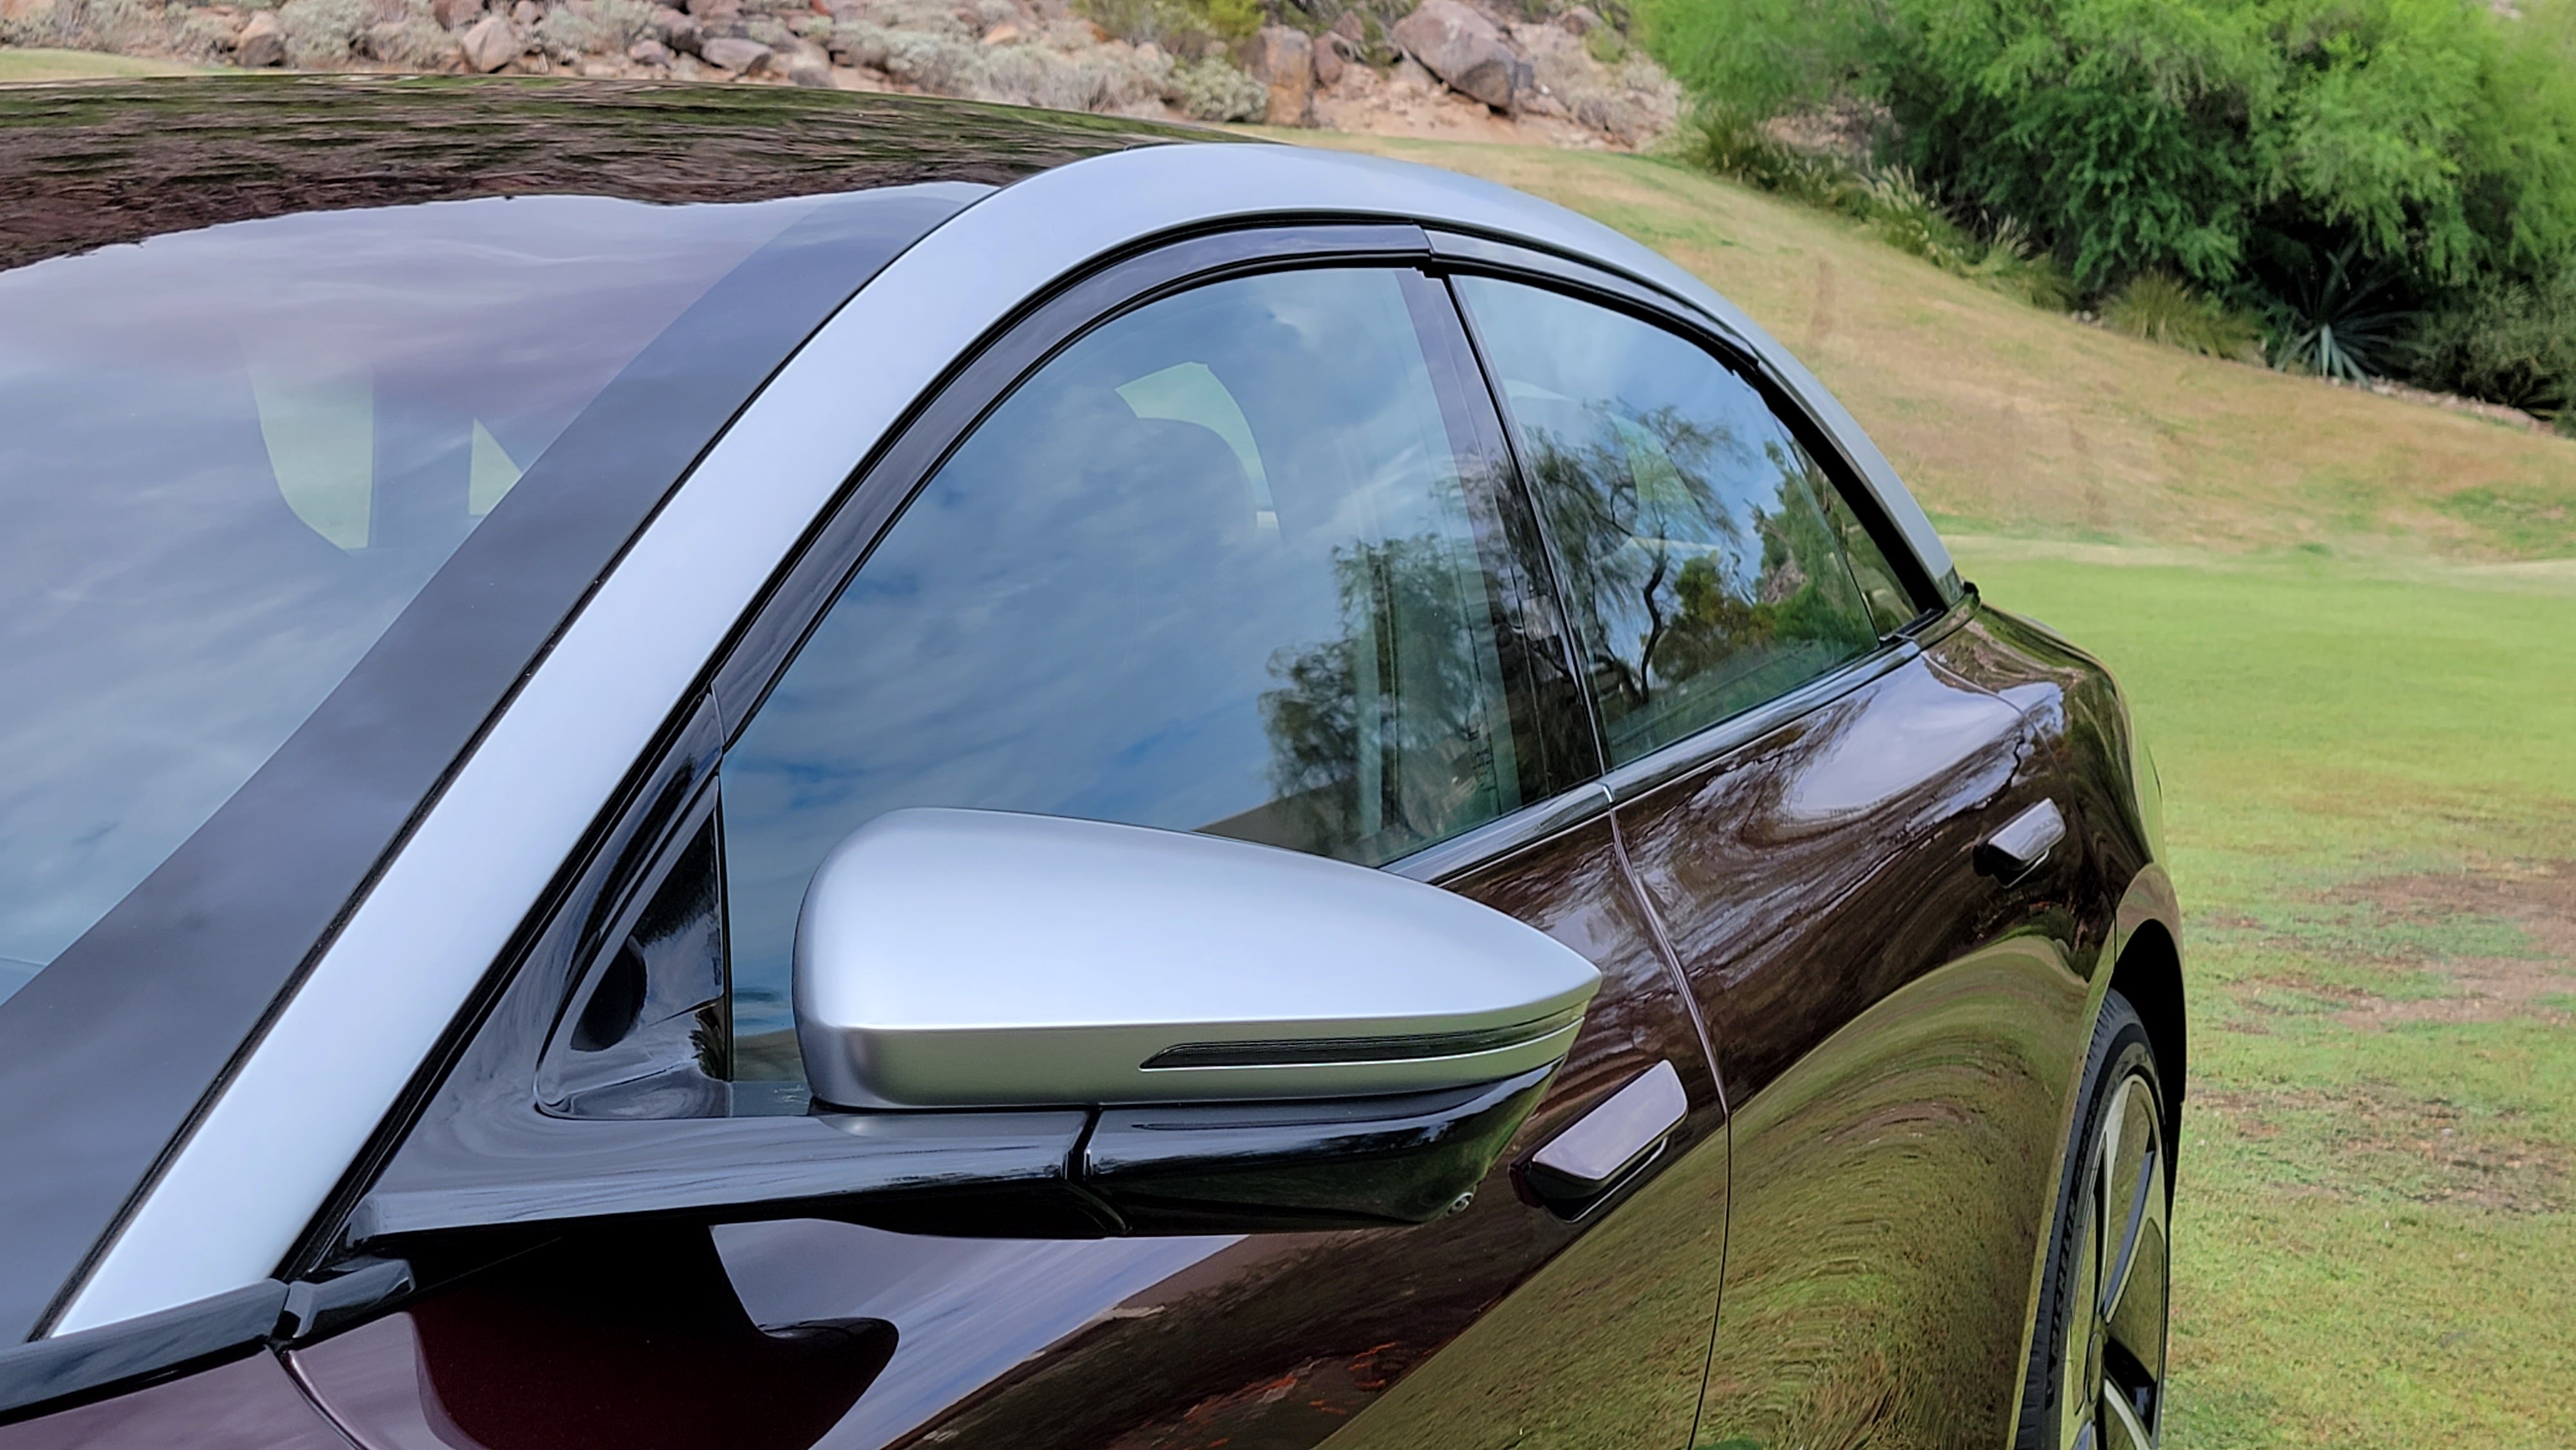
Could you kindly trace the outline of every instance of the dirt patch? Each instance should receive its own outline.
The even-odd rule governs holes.
[[[2383,1194],[2421,1203],[2457,1204],[2510,1213],[2555,1213],[2571,1206],[2569,1149],[2517,1133],[2515,1113],[2476,1115],[2442,1099],[2414,1096],[2388,1083],[2364,1082],[2333,1090],[2204,1091],[2191,1098],[2190,1113],[2215,1115],[2231,1135],[2285,1171],[2279,1187],[2288,1193],[2350,1201]]]
[[[2345,887],[2327,897],[2329,905],[2369,908],[2396,941],[2435,941],[2446,925],[2470,918],[2509,923],[2524,937],[2524,945],[2510,954],[2457,955],[2399,951],[2390,955],[2417,960],[2455,985],[2456,993],[2411,1000],[2390,1000],[2361,995],[2336,1016],[2350,1026],[2379,1027],[2414,1021],[2468,1022],[2535,1014],[2570,1020],[2565,1001],[2576,997],[2576,861],[2557,861],[2532,866],[2383,877]]]

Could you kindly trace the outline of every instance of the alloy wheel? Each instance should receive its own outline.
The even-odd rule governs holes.
[[[2079,1216],[2066,1332],[2059,1371],[2060,1446],[2065,1450],[2153,1450],[2165,1367],[2168,1279],[2167,1163],[2157,1096],[2145,1073],[2133,1070],[2119,1078],[2074,1207]]]

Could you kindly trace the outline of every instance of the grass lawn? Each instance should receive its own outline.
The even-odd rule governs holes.
[[[172,61],[71,50],[0,47],[0,83],[172,75],[200,73],[204,68]]]
[[[1345,144],[1493,177],[1572,205],[1654,244],[1712,281],[1811,363],[1899,464],[1988,598],[2039,617],[2095,648],[2121,675],[2161,766],[2174,870],[2184,898],[2194,1051],[2177,1214],[2171,1447],[2539,1445],[2576,1441],[2576,748],[2576,442],[2155,347],[2040,313],[1936,272],[1830,219],[1648,159],[1345,137]]]

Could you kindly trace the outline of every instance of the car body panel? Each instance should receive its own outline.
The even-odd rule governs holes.
[[[1707,1444],[1886,1437],[1924,1445],[2002,1436],[2015,1392],[2027,1310],[2026,1272],[2043,1227],[2086,999],[2071,916],[2095,906],[2063,897],[2076,874],[2063,855],[2009,887],[1975,873],[1970,860],[1981,837],[2063,785],[2016,707],[1904,647],[1908,656],[1810,713],[1619,808],[1641,883],[1664,919],[1708,1015],[1733,1116],[1731,1253],[1699,1440]]]
[[[664,1423],[739,1413],[741,1380],[723,1373],[678,1375],[661,1360],[654,1314],[586,1313],[508,1360],[441,1350],[487,1333],[519,1340],[518,1318],[558,1299],[621,1301],[611,1288],[552,1289],[559,1276],[607,1287],[629,1273],[656,1292],[713,1305],[711,1317],[777,1326],[864,1322],[888,1325],[892,1358],[842,1401],[839,1423],[817,1439],[741,1426],[742,1443],[867,1449],[894,1444],[1308,1446],[1319,1442],[1507,1447],[1533,1435],[1641,1433],[1678,1448],[1696,1402],[1726,1227],[1722,1112],[1691,1016],[1620,866],[1606,811],[1591,820],[1443,885],[1543,929],[1599,966],[1605,985],[1568,1061],[1490,1179],[1464,1211],[1419,1229],[1062,1243],[926,1238],[809,1219],[720,1229],[721,1275],[708,1269],[706,1231],[670,1230],[651,1253],[569,1257],[567,1244],[491,1268],[395,1317],[291,1353],[298,1372],[368,1446],[481,1445],[494,1449],[594,1443],[531,1417],[527,1435],[492,1420],[469,1440],[420,1438],[439,1418],[423,1404],[489,1400],[505,1368],[530,1404],[588,1395],[662,1403]],[[1657,1062],[1677,1068],[1693,1107],[1658,1159],[1574,1222],[1515,1195],[1512,1167]],[[1603,1331],[1565,1335],[1568,1313]]]

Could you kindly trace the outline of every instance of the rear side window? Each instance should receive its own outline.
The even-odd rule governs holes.
[[[1306,270],[1221,282],[1151,304],[1089,333],[1019,387],[933,476],[874,550],[729,751],[721,774],[739,1077],[794,1076],[789,987],[793,930],[806,881],[835,843],[876,815],[912,805],[1005,809],[1207,831],[1375,865],[1486,823],[1555,788],[1531,708],[1520,577],[1502,509],[1514,506],[1435,365],[1455,327],[1445,295],[1412,271]]]
[[[1832,485],[1757,390],[1692,342],[1620,313],[1527,285],[1464,276],[1456,281],[1507,404],[1572,607],[1612,765],[1625,763],[1777,696],[1874,648],[1879,633],[1837,539]]]

